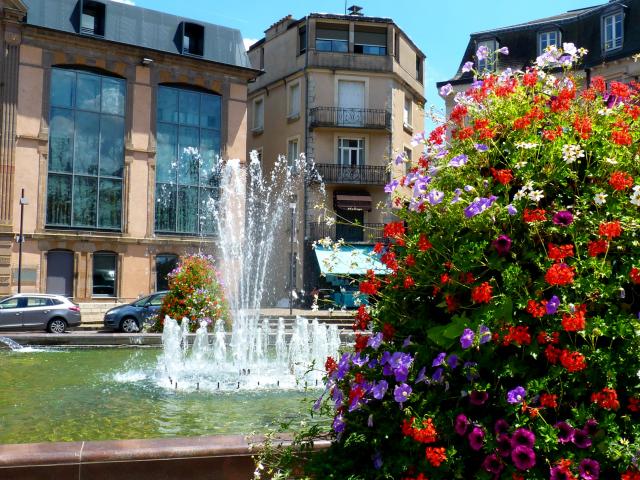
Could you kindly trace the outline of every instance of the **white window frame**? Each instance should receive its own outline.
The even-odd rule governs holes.
[[[477,67],[479,72],[486,71],[495,71],[495,53],[498,48],[498,42],[494,39],[486,39],[477,42],[476,51],[482,46],[486,46],[489,50],[488,58],[483,60],[477,60]]]
[[[366,165],[367,140],[366,137],[359,137],[337,136],[337,164],[344,166],[353,166],[350,162],[346,164],[342,162],[342,154],[343,150],[347,150],[348,152],[355,151],[357,152],[357,162],[354,166],[362,166]],[[348,141],[357,141],[362,143],[357,148],[352,147],[342,147],[341,143],[343,140]],[[351,158],[350,153],[347,157]]]
[[[601,28],[602,34],[602,52],[608,52],[622,48],[624,41],[624,12],[620,10],[602,16]],[[609,39],[607,37],[607,24],[610,19],[611,21],[613,34],[613,38]],[[619,32],[617,32],[616,26],[618,22],[616,17],[619,17]]]
[[[552,30],[546,30],[538,33],[538,55],[543,54],[548,46],[553,45],[559,46],[562,44],[561,37],[561,32],[557,28]],[[551,43],[550,36],[555,33],[555,43]],[[543,39],[546,39],[546,46],[542,47]]]
[[[287,138],[287,148],[286,152],[287,160],[287,164],[292,167],[300,154],[300,135]],[[295,144],[295,149],[296,151],[294,156],[291,155],[291,146]],[[296,160],[293,159],[295,156]]]
[[[406,127],[412,128],[413,110],[413,99],[405,94],[404,100],[403,111],[403,126]]]
[[[254,99],[253,102],[252,128],[252,132],[256,133],[260,133],[264,131],[264,107],[265,97],[261,96]],[[261,110],[259,113],[258,107],[261,103]]]
[[[290,83],[287,88],[287,120],[296,120],[300,118],[301,110],[301,82],[298,80]],[[297,103],[293,97],[294,87],[298,89],[298,94]]]

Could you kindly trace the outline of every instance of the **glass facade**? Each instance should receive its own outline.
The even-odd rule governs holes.
[[[156,233],[198,235],[210,235],[216,233],[213,218],[213,206],[218,197],[221,113],[221,100],[219,95],[161,85],[158,90],[157,125],[156,205],[155,214],[155,229]]]
[[[125,84],[124,80],[82,71],[54,68],[52,72],[51,85],[50,131],[46,223],[48,227],[115,230],[120,232],[122,225],[122,181],[124,166],[125,109]]]

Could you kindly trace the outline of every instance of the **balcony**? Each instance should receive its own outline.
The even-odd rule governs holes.
[[[348,243],[360,243],[371,244],[379,242],[383,242],[383,237],[384,223],[366,223],[362,225],[336,224],[330,226],[325,223],[319,222],[314,222],[310,224],[310,240],[315,241],[327,237],[331,238],[334,241],[341,239]]]
[[[325,184],[347,184],[370,185],[385,185],[388,181],[389,176],[385,166],[361,165],[318,164],[315,164],[315,168]]]
[[[368,109],[350,108],[328,107],[315,107],[310,110],[310,128],[325,127],[340,127],[364,129],[384,130],[391,131],[391,113],[383,109]]]

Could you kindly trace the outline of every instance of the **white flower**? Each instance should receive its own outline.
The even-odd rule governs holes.
[[[525,149],[533,149],[537,147],[538,147],[539,144],[538,143],[530,142],[519,142],[514,145],[518,148]]]
[[[581,145],[569,144],[565,144],[562,148],[562,152],[564,161],[568,164],[574,163],[578,158],[582,158],[585,156],[584,152],[580,146]]]
[[[600,192],[594,196],[594,202],[599,206],[601,206],[605,204],[606,202],[607,194],[603,192]]]
[[[532,191],[529,193],[529,197],[532,201],[536,202],[539,202],[543,197],[544,199],[544,194],[542,190],[534,190],[536,191]]]
[[[517,201],[523,198],[527,197],[528,191],[532,189],[528,185],[524,185],[514,196],[514,201]]]
[[[637,191],[634,187],[634,193],[631,195],[630,200],[633,205],[638,206],[640,207],[640,189],[637,189]]]
[[[327,217],[325,221],[325,222],[327,226],[331,226],[335,225],[336,221],[337,220],[333,217]]]
[[[611,158],[607,157],[609,158],[605,158],[605,162],[610,163],[608,164],[616,165],[618,163],[615,159]]]
[[[526,166],[528,162],[524,160],[521,160],[515,164],[515,168],[517,169],[521,169],[525,167]]]
[[[521,188],[528,190],[532,190],[534,189],[534,185],[533,181],[529,181]]]

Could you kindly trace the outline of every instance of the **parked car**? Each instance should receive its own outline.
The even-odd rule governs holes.
[[[104,318],[104,326],[109,329],[116,330],[127,333],[133,333],[139,331],[145,322],[149,321],[156,315],[160,308],[168,291],[162,291],[153,293],[128,304],[118,306],[111,309],[106,312]]]
[[[45,294],[24,293],[3,298],[0,302],[0,329],[8,330],[27,329],[33,330],[44,329],[51,333],[64,333],[68,327],[80,326],[81,320],[80,307],[67,298],[61,295]]]

